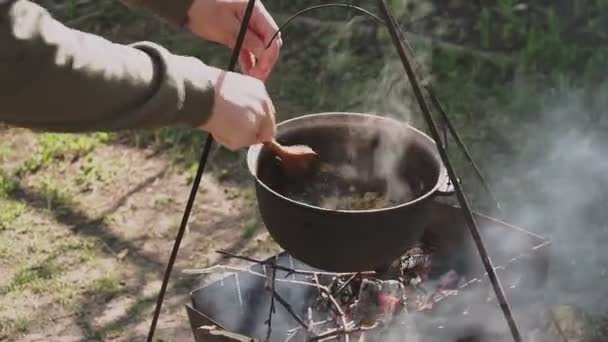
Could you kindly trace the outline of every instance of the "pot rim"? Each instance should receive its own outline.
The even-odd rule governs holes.
[[[435,186],[424,194],[410,201],[396,205],[387,207],[373,209],[359,210],[351,210],[331,209],[315,206],[305,203],[296,201],[275,191],[268,186],[257,177],[257,165],[263,144],[256,144],[249,147],[247,154],[247,164],[250,174],[254,177],[257,184],[264,188],[273,195],[298,206],[322,212],[331,213],[359,214],[384,212],[412,205],[435,196],[450,180],[445,167],[439,156],[435,155],[439,165],[439,172]],[[304,120],[312,117],[345,115],[350,116],[371,117],[378,119],[394,121],[396,124],[405,125],[416,133],[426,139],[432,144],[436,146],[436,143],[430,136],[409,124],[392,118],[369,113],[345,112],[323,112],[303,115],[283,121],[277,124],[277,129],[281,126],[295,121]]]

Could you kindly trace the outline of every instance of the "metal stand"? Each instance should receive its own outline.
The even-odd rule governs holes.
[[[405,44],[406,40],[403,34],[399,28],[385,0],[378,0],[379,7],[385,18],[391,37],[408,76],[421,110],[430,129],[433,138],[436,142],[442,160],[445,165],[452,183],[455,189],[458,200],[465,216],[466,221],[487,273],[490,279],[503,313],[511,331],[514,341],[521,342],[522,338],[514,319],[508,302],[482,239],[478,228],[461,187],[460,183],[448,157],[447,153],[441,143],[441,136],[427,104],[411,64],[406,53]]]
[[[214,140],[210,133],[205,142],[194,181],[191,190],[178,232],[172,250],[163,278],[160,292],[157,299],[155,310],[147,338],[147,342],[152,342],[160,313],[172,271],[190,215],[206,165]],[[249,0],[243,19],[243,20],[231,58],[228,67],[228,71],[234,71],[244,40],[256,0]]]
[[[312,9],[327,7],[346,7],[360,11],[386,25],[405,69],[424,117],[427,122],[451,181],[454,186],[458,200],[463,212],[469,229],[477,248],[515,342],[523,341],[514,319],[508,302],[484,244],[466,198],[445,149],[441,142],[441,136],[423,95],[411,63],[406,53],[406,45],[409,50],[407,41],[395,21],[391,11],[385,0],[378,0],[379,7],[384,17],[385,21],[362,9],[352,5],[340,4],[332,4],[317,6],[299,12],[283,24],[268,44],[269,45],[287,23],[300,14]],[[158,297],[152,322],[149,331],[147,341],[152,342],[160,313],[172,271],[198,190],[213,143],[213,138],[210,134],[205,142],[194,181],[168,263],[163,278],[161,289]],[[446,125],[471,164],[487,191],[500,209],[499,205],[486,182],[454,128],[442,107],[430,88],[427,88],[434,105],[439,111]],[[256,0],[249,0],[233,53],[228,67],[228,71],[234,71]]]

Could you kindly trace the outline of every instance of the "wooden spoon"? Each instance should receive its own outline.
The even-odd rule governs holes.
[[[305,145],[300,145],[284,146],[273,140],[263,144],[272,151],[281,161],[282,170],[289,176],[294,177],[304,176],[309,174],[315,170],[318,165],[319,157],[317,153],[311,148]]]

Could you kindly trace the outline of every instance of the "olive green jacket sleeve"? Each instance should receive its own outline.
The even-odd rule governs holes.
[[[34,3],[26,0],[0,0],[0,122],[40,130],[73,132],[151,128],[173,125],[199,126],[207,120],[213,105],[214,91],[212,75],[217,74],[196,58],[174,55],[161,47],[149,42],[142,42],[131,45],[115,44],[101,37],[68,28],[53,18],[45,9]]]

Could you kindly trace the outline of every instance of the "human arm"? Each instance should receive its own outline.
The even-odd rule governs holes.
[[[141,8],[154,14],[176,29],[187,29],[200,38],[224,45],[230,48],[234,48],[248,1],[247,0],[119,0],[129,6]],[[278,30],[278,26],[264,6],[262,0],[256,0],[239,60],[243,73],[264,81],[268,78],[278,59],[282,42],[281,35],[277,34],[275,39],[270,41]]]
[[[229,148],[239,148],[267,138],[275,132],[261,123],[271,120],[265,117],[274,114],[263,84],[245,76],[225,72],[206,65],[195,58],[175,55],[160,46],[147,42],[125,45],[115,44],[101,37],[71,29],[56,21],[43,7],[26,0],[0,0],[0,121],[12,125],[48,131],[75,132],[132,129],[149,129],[176,125],[202,128],[215,135],[230,136]],[[234,83],[242,83],[243,78],[248,86],[241,88],[229,87]],[[225,121],[233,122],[228,133]]]

